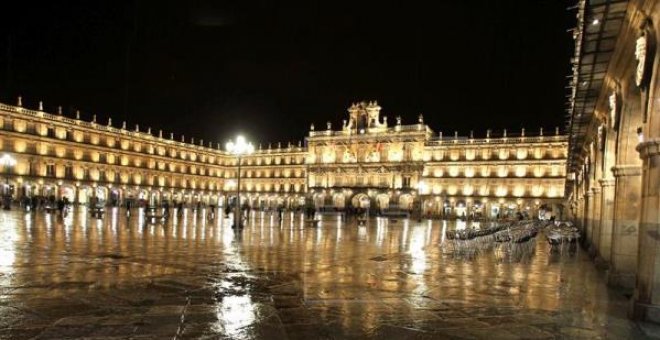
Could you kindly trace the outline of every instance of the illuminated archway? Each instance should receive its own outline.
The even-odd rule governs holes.
[[[365,209],[370,207],[370,200],[368,196],[366,194],[362,193],[358,193],[352,197],[351,202],[352,207],[357,208],[361,208]]]
[[[377,194],[376,201],[377,207],[382,210],[387,209],[389,208],[390,196],[386,194],[379,194],[378,196]]]
[[[333,195],[333,205],[335,208],[344,209],[346,200],[344,194],[342,193],[337,193]]]
[[[399,208],[401,209],[408,210],[412,210],[413,204],[413,199],[412,195],[408,194],[404,194],[399,197]]]

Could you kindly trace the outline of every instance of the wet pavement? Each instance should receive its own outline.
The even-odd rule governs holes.
[[[345,338],[420,339],[617,338],[643,338],[637,326],[626,318],[628,302],[622,294],[607,289],[604,278],[582,250],[553,254],[541,236],[529,255],[512,257],[500,249],[487,250],[475,256],[458,256],[442,245],[444,230],[466,226],[452,222],[372,219],[365,228],[327,216],[317,228],[305,224],[299,215],[288,214],[281,225],[274,215],[253,213],[249,226],[239,233],[230,228],[230,220],[207,221],[190,211],[163,224],[148,224],[143,215],[135,213],[129,220],[122,211],[110,210],[102,220],[92,219],[83,207],[63,219],[43,212],[0,211],[0,339],[55,339],[76,338],[99,339],[236,339],[253,338],[276,339],[340,339]]]

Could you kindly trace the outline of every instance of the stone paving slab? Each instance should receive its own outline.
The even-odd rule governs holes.
[[[374,220],[359,229],[353,224],[315,228],[299,228],[297,223],[251,225],[238,233],[230,228],[227,221],[219,220],[201,225],[200,220],[168,221],[166,225],[141,226],[137,219],[106,217],[85,227],[82,221],[89,216],[74,213],[71,218],[55,221],[48,227],[40,211],[27,220],[20,211],[0,212],[0,253],[12,255],[12,261],[0,262],[0,339],[413,339],[644,339],[644,333],[625,316],[627,297],[606,287],[603,276],[583,252],[552,255],[544,242],[538,242],[532,253],[516,258],[493,249],[471,256],[455,256],[441,246],[441,222],[400,224],[377,226]]]

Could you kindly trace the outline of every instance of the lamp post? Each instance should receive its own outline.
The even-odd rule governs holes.
[[[235,141],[229,141],[226,145],[226,150],[237,157],[237,181],[236,192],[237,196],[234,217],[234,224],[231,228],[238,229],[242,228],[241,221],[240,193],[241,165],[241,157],[244,155],[250,154],[254,152],[254,146],[246,141],[246,139],[242,136],[237,136]]]
[[[6,180],[5,184],[4,201],[4,210],[11,210],[11,196],[9,190],[9,179],[10,169],[16,165],[16,160],[12,156],[8,154],[4,154],[0,159],[0,163],[5,169]]]

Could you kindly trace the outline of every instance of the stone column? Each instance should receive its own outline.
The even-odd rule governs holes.
[[[577,225],[583,232],[584,235],[584,227],[583,223],[584,219],[584,213],[585,197],[579,197],[577,200],[577,204],[576,217],[575,215]]]
[[[600,250],[599,248],[600,234],[600,225],[601,203],[601,188],[598,186],[592,188],[593,195],[592,198],[593,203],[592,205],[591,222],[591,230],[592,238],[589,249],[589,253],[593,256],[597,256]]]
[[[637,270],[638,233],[641,184],[641,167],[636,165],[617,165],[612,169],[615,179],[615,189],[614,214],[612,240],[611,265],[607,280],[610,285],[628,288],[633,288],[635,284],[635,277]]]
[[[640,219],[638,272],[634,299],[633,318],[660,323],[660,138],[654,138],[639,144],[637,148],[643,161],[642,176],[641,214]]]
[[[584,243],[588,250],[592,242],[592,218],[591,220],[593,209],[593,198],[592,200],[593,193],[590,189],[585,192],[584,207],[584,217],[583,215],[584,220],[583,224],[586,235]]]
[[[600,229],[600,239],[598,242],[598,261],[606,265],[609,265],[612,249],[612,238],[614,211],[614,191],[615,179],[611,178],[599,180],[602,190],[601,198],[602,200],[601,206]]]
[[[583,230],[583,226],[582,223],[584,219],[583,217],[584,211],[585,202],[585,198],[584,196],[580,196],[578,200],[578,208],[577,212],[578,220],[580,224],[579,226],[581,230]]]

